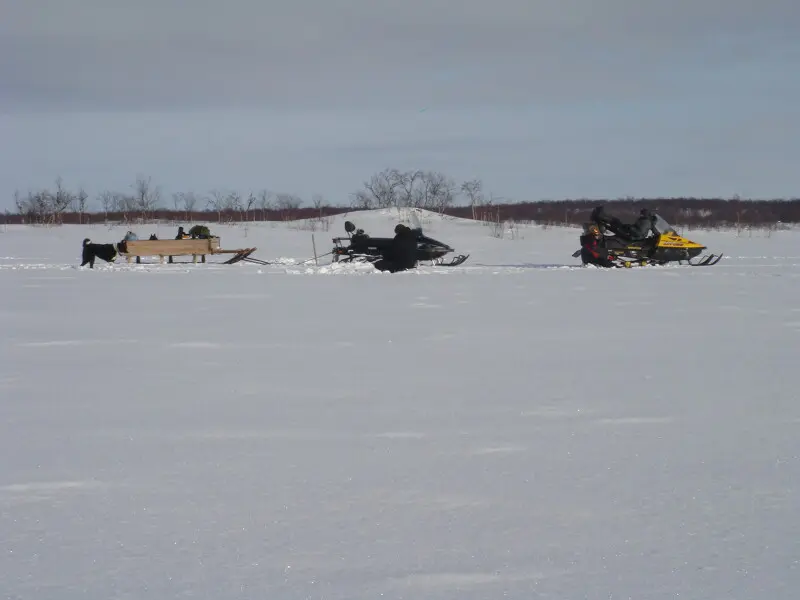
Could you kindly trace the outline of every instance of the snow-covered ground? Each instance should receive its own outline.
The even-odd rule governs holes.
[[[78,268],[82,238],[116,243],[126,227],[0,228],[0,597],[18,599],[490,599],[796,599],[800,586],[800,395],[797,374],[800,344],[800,232],[686,232],[727,257],[711,268],[672,267],[622,270],[578,269],[576,229],[524,227],[500,240],[481,224],[427,216],[426,232],[472,257],[462,267],[388,275],[360,268],[298,263],[312,256],[312,233],[293,224],[213,225],[224,247],[258,246],[255,256],[281,264],[96,264],[94,270]],[[397,214],[377,212],[336,217],[329,230],[313,234],[318,253],[327,252],[347,217],[374,235],[391,235]],[[177,226],[135,226],[139,236],[173,237]]]

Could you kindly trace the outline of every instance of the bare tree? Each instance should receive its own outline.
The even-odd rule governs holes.
[[[218,218],[218,222],[222,223],[222,213],[225,208],[225,204],[227,196],[225,192],[215,189],[210,192],[210,196],[207,202],[207,206],[217,212]]]
[[[245,218],[245,220],[248,220],[248,215],[253,208],[256,204],[257,200],[257,196],[251,192],[246,200],[243,205],[243,209]],[[253,220],[255,220],[255,214],[253,214]]]
[[[375,175],[364,184],[364,189],[355,193],[352,205],[358,208],[368,209],[374,207],[381,208],[409,206],[442,212],[454,203],[458,189],[454,181],[441,173],[418,170],[402,172],[396,169],[387,169]]]
[[[196,195],[192,192],[178,192],[172,194],[173,205],[176,212],[185,211],[185,219],[190,221],[190,215],[197,201]]]
[[[32,222],[38,221],[37,215],[36,206],[33,195],[30,191],[26,197],[23,197],[18,191],[14,191],[14,201],[17,211],[21,216],[26,217]]]
[[[161,197],[161,192],[159,186],[153,186],[149,177],[145,179],[143,176],[138,176],[133,186],[135,192],[134,196],[137,210],[141,212],[142,219],[146,219],[159,205]]]
[[[422,170],[410,171],[403,173],[393,170],[392,176],[397,185],[399,191],[395,200],[397,208],[403,206],[409,207],[414,206],[415,190],[415,186],[426,176]]]
[[[48,190],[42,190],[28,195],[29,214],[40,224],[51,222],[54,218],[53,207],[54,209],[54,197]]]
[[[472,180],[466,181],[462,184],[460,189],[468,199],[472,213],[472,218],[474,221],[477,217],[477,207],[483,203],[482,182],[480,179],[474,179]]]
[[[225,198],[224,205],[224,211],[229,214],[229,219],[233,221],[233,213],[237,212],[242,210],[242,202],[241,195],[237,192],[229,192]]]
[[[115,193],[114,198],[115,210],[121,212],[122,214],[123,221],[127,223],[131,221],[131,215],[137,211],[138,205],[137,198],[129,194]]]
[[[56,180],[56,191],[54,195],[45,192],[49,200],[49,207],[45,208],[45,213],[49,213],[49,220],[53,223],[60,219],[62,213],[68,209],[74,202],[74,195],[64,187],[62,178],[59,176]],[[43,196],[43,201],[45,205],[48,203]]]
[[[411,206],[428,210],[432,209],[435,203],[431,195],[431,178],[424,174],[419,180],[412,191],[412,196],[409,203]]]
[[[314,208],[318,211],[320,218],[322,215],[322,210],[325,205],[323,196],[319,194],[313,194],[312,197],[312,204]]]
[[[302,204],[302,200],[298,195],[282,193],[283,194],[277,194],[276,199],[276,207],[285,210],[297,210]]]
[[[84,188],[80,187],[76,193],[73,198],[73,205],[76,211],[79,215],[79,223],[83,223],[83,218],[86,211],[87,203],[88,199],[88,195]]]
[[[261,190],[257,196],[257,205],[261,212],[261,216],[262,220],[266,220],[266,211],[271,208],[271,203],[272,193],[267,190]]]
[[[433,207],[441,214],[454,203],[457,191],[457,186],[454,180],[441,173],[435,172],[425,173],[425,177]]]
[[[364,183],[364,189],[357,191],[354,195],[354,207],[369,209],[374,207],[379,208],[385,208],[399,206],[399,200],[402,196],[397,190],[403,190],[408,178],[396,169],[385,169],[384,171],[372,176],[370,180]]]
[[[98,196],[100,204],[104,212],[104,217],[107,221],[109,211],[111,211],[115,204],[115,199],[116,193],[109,191],[103,191]]]
[[[276,195],[276,207],[280,212],[282,220],[287,220],[291,217],[292,213],[298,209],[302,204],[302,200],[298,195],[282,193]]]
[[[234,191],[226,191],[215,189],[210,192],[210,197],[207,202],[207,206],[213,209],[217,214],[218,218],[218,222],[222,222],[223,214],[227,215],[230,221],[233,217],[233,213],[241,210],[242,206],[241,197],[239,193]]]
[[[331,221],[330,217],[325,217],[324,212],[328,205],[325,201],[323,196],[319,194],[314,194],[312,197],[312,204],[318,215],[310,221],[312,231],[316,231],[318,227],[324,231],[328,231]]]
[[[374,198],[367,190],[359,190],[352,194],[351,207],[355,209],[359,209],[368,210],[373,208],[374,204]]]
[[[442,211],[453,203],[456,191],[456,187],[453,180],[441,173],[419,171],[405,175],[409,198],[406,204],[417,208]]]
[[[183,194],[182,198],[183,204],[183,208],[186,212],[186,220],[191,222],[191,214],[194,210],[196,203],[197,205],[198,198],[194,192],[188,192]]]
[[[27,216],[31,223],[46,224],[53,224],[61,220],[62,213],[70,208],[76,206],[76,195],[71,193],[64,186],[60,176],[56,181],[56,190],[54,194],[47,190],[41,190],[37,192],[28,192],[27,196],[22,197],[17,191],[14,196],[15,204],[20,214]]]

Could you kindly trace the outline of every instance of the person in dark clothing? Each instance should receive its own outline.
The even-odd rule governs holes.
[[[364,245],[368,243],[370,238],[368,234],[365,233],[363,229],[356,229],[351,238],[351,247],[358,247]]]
[[[580,238],[581,250],[581,258],[584,265],[590,264],[608,268],[614,267],[613,259],[608,253],[602,242],[599,227],[595,224],[591,224]]]
[[[100,258],[107,262],[113,262],[117,255],[117,250],[113,244],[97,244],[91,243],[90,238],[83,239],[82,259],[81,268],[88,263],[91,269],[94,265],[95,258]]]
[[[645,239],[650,232],[653,226],[655,218],[648,209],[645,208],[640,211],[640,217],[629,227],[633,238],[637,240]]]
[[[416,267],[417,263],[417,241],[413,231],[407,226],[399,223],[395,228],[395,236],[389,249],[384,256],[373,264],[379,271],[388,271],[392,273],[403,271]]]
[[[611,231],[625,239],[632,241],[644,240],[650,232],[655,222],[655,217],[650,210],[645,208],[640,211],[640,217],[632,224],[623,223],[620,219],[605,212],[603,206],[598,206],[592,213],[592,221],[601,223]]]

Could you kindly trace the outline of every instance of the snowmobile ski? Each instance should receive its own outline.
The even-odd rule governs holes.
[[[712,266],[716,264],[720,261],[724,254],[710,254],[703,257],[696,262],[692,262],[691,260],[687,260],[687,262],[690,266],[697,267],[708,266]]]
[[[458,266],[462,264],[469,258],[469,254],[462,254],[451,258],[450,260],[446,262],[441,258],[433,261],[433,266],[442,267],[453,267]]]

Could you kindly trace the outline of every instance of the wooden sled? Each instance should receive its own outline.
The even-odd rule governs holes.
[[[162,264],[166,256],[169,263],[173,263],[173,258],[177,256],[192,256],[192,262],[197,264],[199,256],[201,263],[206,263],[206,255],[233,254],[231,258],[221,264],[233,264],[250,256],[258,248],[230,249],[220,249],[220,238],[216,237],[205,238],[172,240],[131,240],[123,241],[118,244],[118,252],[130,263],[135,257],[136,263],[141,263],[141,257],[157,256]]]

